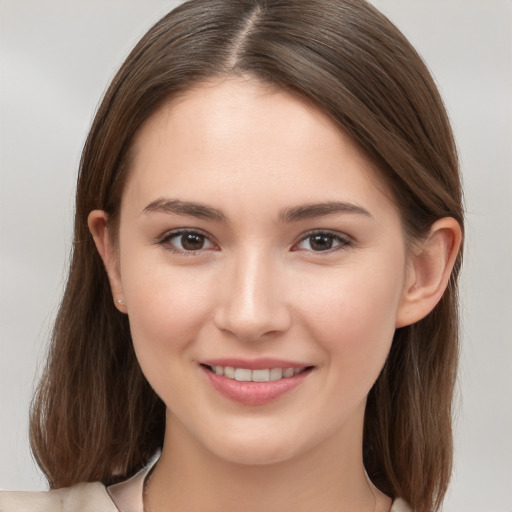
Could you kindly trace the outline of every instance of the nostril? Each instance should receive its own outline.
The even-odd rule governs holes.
[[[231,307],[219,308],[215,316],[214,321],[217,328],[226,333],[229,333],[242,341],[256,341],[263,338],[267,339],[269,335],[277,335],[288,330],[291,324],[291,315],[285,306],[281,307],[275,307],[266,309],[257,305],[238,304]]]

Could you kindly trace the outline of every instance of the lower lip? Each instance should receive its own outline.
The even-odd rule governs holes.
[[[301,384],[311,371],[311,369],[307,369],[292,377],[284,378],[276,381],[260,382],[245,382],[232,379],[219,375],[204,367],[201,367],[212,386],[223,396],[235,402],[246,405],[264,405],[273,401],[291,391]]]

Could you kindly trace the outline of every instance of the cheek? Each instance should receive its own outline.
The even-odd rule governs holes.
[[[202,288],[183,271],[178,272],[153,266],[153,270],[141,270],[138,274],[133,268],[129,275],[136,277],[132,280],[127,279],[125,292],[131,333],[135,352],[143,373],[154,390],[171,410],[181,410],[186,407],[191,390],[197,383],[193,381],[189,370],[194,359],[195,342],[200,336],[200,331],[208,320],[210,305],[204,284]]]
[[[186,355],[186,350],[198,335],[209,314],[211,304],[208,281],[204,276],[198,276],[197,269],[174,269],[170,266],[153,261],[149,258],[139,258],[134,254],[123,261],[122,277],[131,331],[134,345],[140,362],[143,368],[146,364],[168,365],[178,357],[164,358],[166,354],[172,353],[176,356]]]
[[[349,266],[342,268],[321,286],[306,282],[302,295],[302,307],[303,317],[308,319],[307,324],[310,334],[323,349],[330,365],[339,366],[339,371],[330,374],[358,386],[363,380],[365,387],[371,386],[377,377],[388,355],[395,330],[395,324],[398,308],[401,300],[403,283],[403,270],[396,262],[401,261],[398,254],[393,265],[388,265],[382,260],[369,261],[367,265]]]

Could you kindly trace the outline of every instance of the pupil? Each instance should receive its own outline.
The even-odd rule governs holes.
[[[313,235],[310,240],[310,244],[312,249],[316,251],[319,251],[331,249],[333,244],[333,240],[331,236],[325,235]]]
[[[204,244],[204,238],[202,235],[192,234],[186,234],[182,236],[182,245],[184,249],[189,250],[198,250],[202,248]]]

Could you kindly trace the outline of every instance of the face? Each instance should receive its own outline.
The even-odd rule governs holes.
[[[355,445],[360,452],[365,400],[386,359],[399,316],[408,273],[408,257],[399,213],[372,171],[370,164],[324,114],[296,97],[247,79],[204,84],[160,109],[142,128],[135,141],[133,163],[122,198],[116,270],[110,273],[114,296],[123,296],[138,359],[149,382],[168,407],[168,425],[218,457],[237,462],[262,463],[288,460],[321,446]]]

